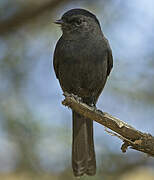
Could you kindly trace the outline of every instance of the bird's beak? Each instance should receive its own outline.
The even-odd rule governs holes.
[[[61,19],[54,21],[55,24],[60,24],[61,25],[65,22]]]

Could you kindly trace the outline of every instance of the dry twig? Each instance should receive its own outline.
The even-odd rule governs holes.
[[[114,135],[123,140],[124,143],[123,144],[121,148],[122,152],[126,152],[127,148],[129,147],[138,151],[140,151],[146,153],[151,156],[154,156],[154,137],[151,135],[137,130],[131,126],[119,119],[110,115],[111,114],[105,113],[93,107],[91,107],[86,104],[82,102],[81,103],[81,98],[78,97],[71,94],[69,94],[66,92],[64,93],[65,99],[62,103],[64,105],[69,107],[80,114],[90,119],[95,121],[109,129],[113,131],[113,132],[106,130],[110,135]]]

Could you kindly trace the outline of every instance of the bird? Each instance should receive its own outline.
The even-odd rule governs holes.
[[[62,32],[62,34],[55,47],[53,58],[53,65],[56,76],[59,81],[61,87],[63,92],[67,92],[78,96],[81,98],[82,102],[87,104],[87,105],[95,107],[98,99],[106,83],[108,77],[110,73],[113,66],[113,58],[111,49],[108,41],[102,32],[100,24],[96,16],[91,12],[85,9],[79,8],[74,8],[76,9],[71,9],[64,13],[61,18],[55,21],[56,24],[60,25]],[[85,175],[92,176],[96,174],[96,159],[94,146],[93,131],[93,121],[89,119],[84,117],[78,113],[72,110],[72,116],[73,120],[72,124],[73,128],[72,153],[72,167],[74,176],[79,177]]]

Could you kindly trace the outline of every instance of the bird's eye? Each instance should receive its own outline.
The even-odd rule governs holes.
[[[81,19],[75,17],[75,18],[68,19],[67,22],[70,24],[77,26],[81,25],[82,21]]]
[[[82,23],[81,19],[78,19],[75,21],[75,25],[78,26]]]

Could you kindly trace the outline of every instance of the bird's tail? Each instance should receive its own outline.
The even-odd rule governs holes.
[[[73,171],[75,176],[82,176],[83,174],[92,175],[90,176],[95,175],[96,171],[96,165],[95,154],[93,136],[93,121],[89,119],[87,119],[77,113],[73,111],[73,134],[72,153],[72,165]]]

